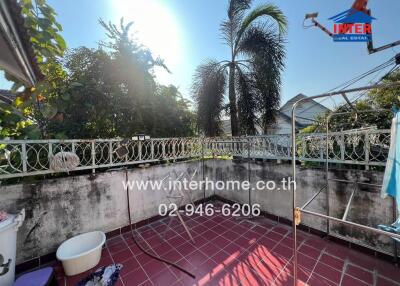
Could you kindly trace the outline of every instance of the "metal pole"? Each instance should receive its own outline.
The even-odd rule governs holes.
[[[301,210],[303,213],[312,215],[316,216],[344,224],[373,232],[380,234],[386,235],[393,238],[399,238],[400,240],[400,234],[396,233],[389,232],[379,229],[367,226],[352,222],[333,217],[332,217],[322,214],[306,210]]]
[[[329,196],[329,126],[330,114],[327,118],[326,127],[326,147],[325,145],[326,151],[325,149],[326,152],[325,157],[326,155],[325,166],[325,174],[326,194],[326,212],[328,217],[330,213]],[[327,220],[326,231],[327,236],[329,236],[330,229],[330,225],[329,220]]]
[[[348,215],[348,213],[350,209],[351,204],[353,200],[356,190],[356,185],[355,185],[350,197],[350,198],[347,204],[344,214],[342,218],[342,220],[346,220]]]
[[[294,184],[292,192],[292,223],[293,249],[294,255],[293,264],[293,268],[294,286],[298,285],[297,284],[297,268],[298,264],[297,249],[297,240],[296,217],[296,213],[295,215],[296,207],[296,135],[295,114],[295,110],[298,102],[296,102],[292,108],[292,145],[292,176]]]
[[[338,182],[347,183],[360,185],[364,185],[372,187],[380,188],[383,186],[380,184],[376,184],[368,183],[364,182],[354,181],[339,179],[329,178],[329,181],[333,181]]]
[[[201,142],[201,158],[202,170],[202,174],[203,188],[204,186],[203,193],[203,203],[205,204],[206,193],[206,189],[204,185],[205,177],[205,172],[204,155],[204,142],[203,138],[200,138]]]
[[[247,173],[249,185],[248,196],[248,201],[250,209],[252,209],[251,192],[250,181],[251,173],[250,166],[251,168],[250,161],[250,140],[251,139],[247,138],[247,147],[248,151],[247,158],[248,156],[247,169]]]
[[[298,104],[304,100],[304,98],[294,103],[292,109],[292,149],[292,171],[293,181],[295,185],[293,189],[292,196],[292,210],[293,214],[292,218],[293,244],[293,250],[294,254],[293,267],[294,285],[297,286],[297,268],[298,264],[297,249],[297,240],[296,217],[296,149],[296,131],[295,118],[296,116],[295,111]],[[400,86],[400,82],[394,82],[396,83],[384,84],[379,84],[351,89],[321,94],[315,96],[307,97],[307,100],[328,97],[328,96],[341,95],[344,93],[349,93],[367,90],[383,88],[395,87]],[[399,234],[393,235],[390,233],[372,228],[330,217],[326,215],[319,214],[303,210],[299,210],[304,213],[314,214],[328,220],[328,231],[329,229],[329,219],[344,223],[350,225],[363,227],[365,229],[377,232],[388,235],[393,237],[397,236],[400,238]],[[328,151],[326,157],[326,172],[330,171],[329,170],[328,161]],[[328,187],[329,179],[326,175],[327,191],[327,201],[328,199]],[[329,120],[332,114],[327,118],[327,125],[329,124]],[[327,136],[329,131],[327,127]],[[327,138],[328,141],[328,135]]]
[[[301,209],[305,209],[316,197],[320,194],[322,190],[326,188],[326,186],[325,186],[321,188],[317,193],[313,195],[313,197],[304,204],[301,208]]]
[[[378,84],[367,86],[356,88],[341,91],[331,92],[309,97],[307,97],[307,100],[321,98],[331,96],[340,95],[343,93],[351,93],[361,91],[376,89],[385,88],[389,88],[396,87],[400,86],[400,82],[393,82],[395,83],[383,84]],[[303,99],[300,99],[297,103],[303,101]]]

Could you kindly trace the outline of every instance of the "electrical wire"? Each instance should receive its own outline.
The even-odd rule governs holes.
[[[392,57],[387,61],[368,71],[344,83],[343,83],[336,87],[328,91],[328,92],[332,92],[339,89],[339,91],[345,89],[359,81],[370,75],[374,73],[382,70],[386,68],[395,63],[395,57]]]
[[[140,250],[147,255],[152,258],[161,262],[163,262],[185,273],[191,277],[195,279],[196,278],[194,274],[174,263],[149,252],[140,245],[137,240],[134,234],[135,231],[136,233],[136,223],[135,226],[135,230],[133,230],[131,217],[130,204],[129,188],[128,183],[128,172],[127,168],[124,168],[125,172],[126,185],[127,205],[129,222],[130,230],[132,238],[135,243]]]
[[[379,79],[379,80],[372,83],[372,80],[369,82],[373,84],[377,84],[379,83],[386,78],[391,74],[399,70],[400,68],[400,66],[399,65],[395,65],[392,69]],[[352,103],[356,103],[359,99],[367,94],[368,94],[368,90],[365,91],[361,93],[354,99]],[[376,74],[378,75],[373,78],[375,78],[380,74]]]
[[[381,64],[362,74],[350,80],[335,87],[328,91],[327,92],[327,93],[332,92],[337,90],[338,91],[344,90],[354,84],[374,73],[379,72],[390,66],[395,63],[395,57],[393,57]],[[329,96],[302,111],[302,113],[307,111],[309,110],[318,104],[322,104],[325,101],[329,99],[333,100],[334,99],[330,96]]]

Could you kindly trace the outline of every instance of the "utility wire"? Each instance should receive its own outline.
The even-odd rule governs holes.
[[[399,70],[400,66],[397,65],[395,66],[388,72],[382,77],[377,81],[373,84],[377,84],[383,80],[388,76],[394,72],[398,70]],[[365,91],[363,92],[356,97],[352,103],[355,103],[368,93],[368,91]]]
[[[330,90],[327,93],[329,92],[345,90],[347,88],[363,79],[374,73],[379,72],[380,72],[386,68],[393,64],[395,64],[395,57],[390,58],[390,59],[374,68],[346,82],[341,84]],[[322,103],[330,98],[333,99],[331,98],[333,97],[329,96],[320,101],[319,104],[323,104]],[[305,112],[309,110],[318,104],[316,102],[315,104],[304,110],[303,112]]]

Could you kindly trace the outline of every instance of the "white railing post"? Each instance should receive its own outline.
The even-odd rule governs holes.
[[[370,145],[370,138],[369,133],[370,132],[366,131],[364,137],[365,135],[364,141],[365,159],[365,170],[369,170],[369,163]]]
[[[95,147],[95,140],[92,140],[91,143],[91,149],[92,153],[91,151],[92,159],[92,172],[94,175],[95,171],[96,164],[95,160],[96,158]]]
[[[154,160],[154,141],[152,138],[150,142],[151,142],[151,159]]]
[[[175,141],[176,140],[172,141],[172,157],[175,161],[176,156],[175,153]]]
[[[113,143],[111,140],[109,143],[109,160],[111,166],[113,162]]]
[[[341,160],[344,161],[345,157],[345,143],[344,134],[341,134],[340,137],[340,148]]]
[[[139,140],[138,143],[138,150],[139,154],[138,158],[140,162],[142,159],[142,141]]]
[[[23,173],[27,173],[27,156],[26,147],[26,143],[22,143],[21,147],[22,149],[22,169]]]
[[[52,144],[50,141],[48,144],[48,156],[49,170],[50,168],[50,161],[53,155]]]
[[[321,136],[319,140],[320,158],[322,160],[324,160],[324,149],[325,149],[324,147],[326,143],[326,140],[330,140],[329,139],[325,134],[325,141],[324,139],[323,141]],[[329,160],[329,150],[326,150],[327,154],[325,154],[325,157],[326,155]]]

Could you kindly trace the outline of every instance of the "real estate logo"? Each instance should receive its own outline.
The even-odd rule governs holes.
[[[336,42],[372,42],[372,22],[375,18],[367,14],[363,11],[351,8],[328,19],[334,21],[333,34],[333,40]]]

